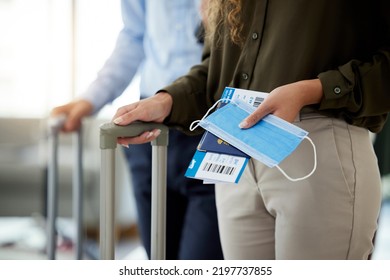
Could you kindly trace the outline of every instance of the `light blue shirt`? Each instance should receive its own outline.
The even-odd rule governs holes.
[[[144,97],[153,95],[158,90],[167,85],[180,76],[188,72],[189,68],[201,61],[202,44],[198,43],[195,34],[196,29],[200,22],[200,0],[121,0],[122,17],[124,25],[119,35],[113,52],[99,72],[96,79],[80,97],[93,103],[95,112],[122,94],[139,70],[140,76],[140,95]]]

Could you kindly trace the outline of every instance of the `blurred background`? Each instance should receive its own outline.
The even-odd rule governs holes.
[[[117,35],[122,26],[119,0],[0,0],[0,259],[45,259],[47,199],[47,170],[49,158],[48,135],[48,116],[52,108],[71,101],[90,84],[114,47]],[[139,98],[137,79],[135,79],[122,96],[112,104],[100,111],[98,115],[85,120],[83,124],[83,169],[84,173],[83,228],[85,235],[86,258],[97,258],[96,242],[98,237],[100,156],[99,141],[99,125],[110,120],[118,106],[132,102]],[[57,258],[73,258],[74,224],[72,220],[72,194],[73,136],[60,134],[58,151],[59,167],[59,194],[57,227],[59,234]],[[127,164],[123,157],[121,149],[117,148],[117,197],[116,202],[117,238],[121,246],[117,249],[122,259],[132,250],[139,247],[136,228],[136,216]],[[138,258],[145,258],[141,249]]]
[[[47,172],[49,155],[47,126],[49,113],[52,108],[72,100],[88,86],[113,49],[117,35],[122,26],[119,0],[0,0],[0,259],[46,259]],[[117,107],[135,101],[139,96],[136,78],[121,97],[112,104],[104,108],[99,114],[84,121],[83,126],[84,185],[83,214],[83,233],[85,237],[83,245],[84,259],[96,259],[99,216],[99,176],[100,170],[99,125],[111,119]],[[118,259],[144,259],[145,255],[138,241],[136,216],[129,175],[121,149],[117,149],[117,187],[116,214],[118,247],[116,251]],[[71,135],[60,135],[59,144],[59,218],[56,225],[59,236],[57,243],[57,259],[74,259],[74,244],[75,228],[72,218],[72,151],[74,147]],[[389,194],[390,178],[385,171],[383,175],[384,181],[384,197],[373,259],[390,259],[390,211]],[[383,150],[383,143],[380,148],[381,157],[388,159],[389,153],[387,148]]]

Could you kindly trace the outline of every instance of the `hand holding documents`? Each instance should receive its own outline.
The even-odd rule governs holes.
[[[250,157],[246,154],[210,132],[206,131],[203,136],[198,146],[198,148],[189,166],[185,175],[190,178],[201,179],[208,183],[223,182],[237,183],[239,180],[245,168]],[[226,87],[221,97],[223,105],[227,103],[231,100],[241,99],[251,106],[255,108],[261,103],[268,94],[267,93],[238,89]]]
[[[268,115],[262,119],[250,129],[241,129],[238,124],[255,110],[243,101],[238,99],[221,108],[206,118],[200,121],[200,126],[229,143],[238,149],[270,167],[273,167],[277,165],[290,154],[294,151],[308,133],[302,129],[273,115]]]
[[[258,92],[238,89],[226,88],[222,96],[221,101],[226,103],[213,113],[199,121],[199,125],[205,129],[206,131],[191,162],[186,172],[186,176],[192,178],[201,179],[207,182],[228,182],[237,183],[239,180],[245,168],[250,157],[262,162],[269,167],[277,167],[280,171],[288,180],[297,181],[308,178],[316,170],[316,155],[315,146],[311,139],[307,137],[308,132],[273,115],[268,115],[261,120],[255,125],[249,129],[242,129],[238,127],[241,121],[251,114],[268,94]],[[292,153],[305,138],[309,140],[313,147],[314,153],[314,165],[313,169],[309,174],[299,178],[291,178],[278,166],[282,160]]]

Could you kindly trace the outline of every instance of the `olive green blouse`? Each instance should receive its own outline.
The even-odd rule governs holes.
[[[311,108],[325,115],[344,119],[350,124],[365,127],[374,132],[380,131],[390,110],[390,0],[243,0],[242,18],[244,25],[243,31],[244,45],[240,47],[232,43],[224,35],[227,31],[225,27],[221,27],[222,38],[219,43],[206,43],[202,63],[191,68],[190,72],[162,90],[171,94],[174,102],[171,115],[166,119],[166,123],[189,133],[188,128],[191,122],[202,117],[210,106],[219,99],[225,86],[268,92],[279,86],[301,80],[320,78],[324,93],[321,103]]]

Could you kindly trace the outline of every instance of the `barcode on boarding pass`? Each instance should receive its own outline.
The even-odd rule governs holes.
[[[232,175],[236,169],[236,167],[229,166],[215,163],[207,162],[206,163],[203,168],[203,169],[204,172],[208,172],[227,175]]]
[[[248,159],[244,157],[232,156],[232,155],[207,152],[201,163],[197,171],[196,176],[197,178],[201,178],[211,180],[230,182],[237,182],[237,181],[246,165]]]
[[[264,98],[262,97],[255,97],[253,104],[253,107],[257,108],[264,100]]]

